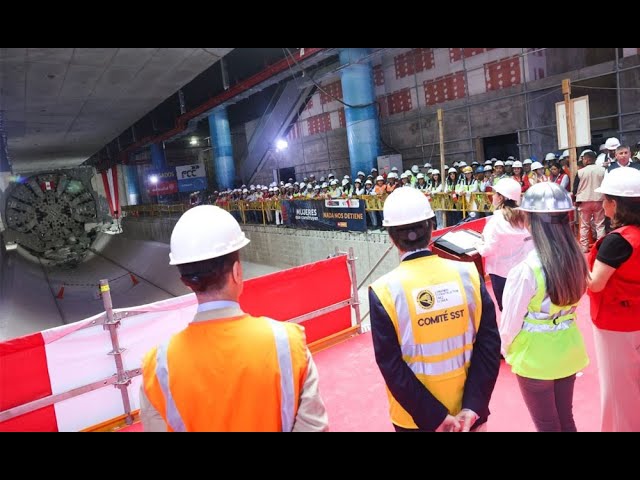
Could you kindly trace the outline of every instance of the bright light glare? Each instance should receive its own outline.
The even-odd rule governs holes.
[[[278,139],[276,142],[276,149],[279,151],[281,151],[287,148],[288,147],[288,143],[286,140],[282,139]]]
[[[195,146],[197,146],[199,144],[199,140],[198,137],[193,136],[190,140],[190,145]]]
[[[157,184],[159,180],[157,175],[153,175],[149,177],[150,182],[155,185],[156,184]]]

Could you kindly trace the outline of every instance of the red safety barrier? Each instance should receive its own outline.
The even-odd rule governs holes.
[[[246,281],[240,301],[243,310],[254,315],[263,315],[279,320],[288,320],[351,298],[351,284],[346,255],[337,257],[263,276]],[[306,330],[307,342],[310,343],[351,327],[351,316],[350,305],[340,309],[306,321],[302,323]]]
[[[0,343],[0,431],[76,431],[88,429],[123,415],[124,410],[120,391],[114,387],[116,367],[112,354],[113,342],[109,332],[102,327],[106,317],[104,313],[81,321]],[[347,255],[337,257],[246,281],[240,302],[244,310],[251,314],[268,316],[278,320],[289,320],[307,316],[301,323],[305,328],[309,343],[343,332],[351,327],[351,287]],[[122,321],[117,331],[119,346],[124,349],[123,366],[132,382],[126,388],[132,411],[138,408],[138,397],[141,379],[139,370],[144,354],[188,325],[196,313],[197,303],[194,293],[142,306],[113,310]],[[51,404],[26,413],[24,405],[41,399]],[[344,305],[327,313],[328,308],[337,304]]]
[[[15,407],[25,403],[51,395],[52,393],[43,337],[41,332],[23,337],[0,343],[0,412]],[[57,425],[54,407],[52,405],[0,423],[0,431],[57,431]]]

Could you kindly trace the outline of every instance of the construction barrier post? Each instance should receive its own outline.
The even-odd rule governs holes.
[[[358,287],[356,272],[356,262],[357,258],[355,257],[353,247],[349,248],[348,262],[350,269],[351,276],[352,294],[352,306],[354,310],[356,318],[356,322],[359,327],[362,321],[360,313],[360,307]]]
[[[104,279],[100,281],[100,290],[107,318],[103,328],[109,330],[113,350],[109,353],[114,356],[117,372],[117,381],[114,386],[120,389],[127,424],[131,425],[134,419],[131,413],[131,406],[128,391],[128,385],[132,382],[125,370],[121,353],[125,350],[120,348],[117,331],[120,321],[114,317],[112,301],[108,279]]]

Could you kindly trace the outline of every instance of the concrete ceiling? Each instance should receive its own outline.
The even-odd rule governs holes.
[[[31,172],[80,164],[127,128],[233,49],[223,48],[0,48],[0,108],[4,113],[10,157],[14,172]]]

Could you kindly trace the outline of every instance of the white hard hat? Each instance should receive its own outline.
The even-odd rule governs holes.
[[[517,160],[513,162],[512,167],[513,168],[523,168],[523,163]]]
[[[320,185],[315,185],[314,188],[314,190],[319,190],[321,189]]]
[[[450,168],[447,172],[448,174],[453,173],[457,173],[457,169],[452,167],[453,168]]]
[[[527,190],[521,203],[520,210],[532,213],[547,213],[552,214],[569,212],[575,209],[571,198],[565,188],[553,182],[541,182],[534,185]]]
[[[378,175],[376,178],[376,182],[380,181],[384,181],[384,177],[382,175]]]
[[[364,172],[362,171],[358,171],[357,176],[363,175],[361,176],[366,176]]]
[[[594,154],[595,156],[595,152],[593,150],[589,149],[586,149],[580,153],[580,158],[582,158],[585,154],[589,153],[589,152]]]
[[[424,166],[424,168],[428,168],[428,169],[432,168],[432,165],[429,163],[425,163]]]
[[[600,187],[595,189],[595,192],[601,193],[614,196],[627,197],[640,197],[640,171],[633,168],[621,168],[619,167],[609,172],[604,178]]]
[[[504,162],[500,160],[497,160],[494,165],[495,166],[504,166]]]
[[[401,174],[400,177],[402,179],[408,178],[409,175],[410,177],[410,173],[408,174],[405,172]]]
[[[461,161],[460,163],[459,161],[458,167],[462,167],[467,166],[467,163],[465,161]]]
[[[506,177],[499,180],[497,184],[493,188],[494,190],[502,195],[507,198],[515,201],[519,203],[521,196],[521,187],[520,183],[515,180],[511,178]]]
[[[338,181],[335,179],[334,179],[330,181],[330,185],[334,186],[337,185],[338,185]]]
[[[608,150],[613,150],[617,149],[620,145],[620,144],[619,140],[615,137],[611,137],[606,140],[605,144],[605,148]]]
[[[568,148],[567,150],[564,150],[560,157],[560,159],[562,159],[566,158],[570,156]]]
[[[515,162],[511,160],[507,160],[505,163],[506,166],[512,166],[514,163]]]
[[[411,172],[415,174],[419,173],[419,169],[418,165],[413,165],[411,168]]]
[[[418,179],[424,179],[425,177],[423,173],[418,173],[416,177]]]
[[[492,166],[489,164],[487,165],[485,165],[483,170],[486,172],[489,172],[493,170]]]
[[[556,157],[555,153],[554,153],[550,152],[552,153],[547,153],[545,157],[545,161],[549,161],[556,160],[557,157]]]
[[[349,179],[345,178],[342,181],[342,185],[344,186],[349,184],[349,182],[350,184]]]
[[[536,161],[536,162],[533,163],[531,169],[534,170],[540,169],[545,167],[541,164],[542,163]]]
[[[374,183],[369,179],[368,178],[365,182],[365,185],[371,185]]]
[[[225,210],[216,206],[208,205],[202,205],[193,208],[184,213],[177,222],[172,232],[170,243],[170,265],[178,265],[206,260],[223,256],[241,249],[250,242],[233,216]]]
[[[531,159],[528,158],[526,159],[522,162],[523,165],[527,164],[531,164],[533,163]]]
[[[403,188],[394,190],[385,201],[383,207],[383,226],[388,227],[406,225],[420,222],[434,217],[435,215],[428,200],[425,195],[418,190],[411,188]]]
[[[387,176],[388,179],[396,179],[398,178],[398,174],[396,172],[392,171]]]
[[[399,171],[397,167],[395,167],[395,166],[391,168],[391,172],[397,172]]]

